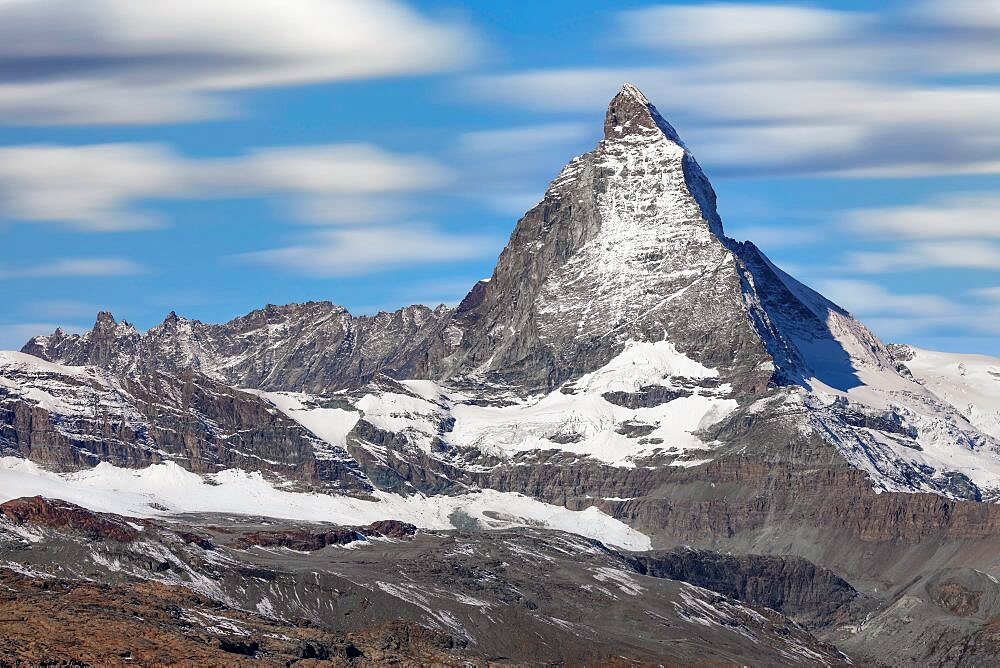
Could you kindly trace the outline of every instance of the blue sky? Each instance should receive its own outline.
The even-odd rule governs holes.
[[[480,3],[350,0],[174,0],[157,4],[116,0],[7,0],[0,3],[0,320],[0,348],[17,348],[33,333],[90,327],[99,308],[146,329],[172,311],[206,321],[222,321],[268,303],[329,299],[361,314],[411,303],[454,302],[491,267],[519,215],[535,202],[562,164],[597,143],[605,105],[625,80],[638,84],[680,133],[714,183],[728,234],[753,240],[789,271],[855,312],[884,338],[939,349],[1000,354],[1000,1],[750,3],[573,1]]]

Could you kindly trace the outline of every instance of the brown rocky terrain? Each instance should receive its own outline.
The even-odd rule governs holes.
[[[120,516],[104,513],[98,514],[76,505],[59,500],[46,499],[40,496],[15,499],[0,504],[0,515],[15,525],[32,525],[78,532],[95,539],[105,539],[121,542],[133,542],[146,520],[134,520],[131,524]]]
[[[86,527],[122,519],[51,500],[48,511],[25,514],[21,522],[0,524],[0,632],[12,624],[6,655],[27,661],[56,660],[101,664],[131,661],[142,665],[178,661],[247,665],[331,659],[365,665],[396,661],[517,664],[682,665],[843,665],[846,658],[773,608],[715,592],[638,567],[635,560],[597,542],[543,530],[411,533],[409,526],[391,521],[374,524],[383,539],[342,544],[325,539],[353,529],[292,524],[278,528],[215,516],[191,517],[184,524],[147,522],[138,539],[122,542],[117,535],[93,536]],[[773,568],[768,574],[781,590],[830,589],[821,575],[805,573],[798,584],[781,584],[793,571]],[[69,642],[82,623],[98,630],[82,643]],[[75,524],[50,519],[53,515],[78,518]],[[11,504],[12,508],[37,505],[30,499]],[[706,566],[720,555],[703,555]],[[720,578],[740,578],[734,569]],[[308,542],[322,536],[322,548]],[[596,600],[603,613],[593,614]]]
[[[146,582],[113,585],[82,581],[29,576],[0,567],[0,666],[43,665],[112,666],[214,665],[219,666],[421,666],[430,665],[453,666],[486,665],[486,661],[466,649],[454,637],[410,622],[391,621],[349,634],[334,634],[306,623],[291,624],[233,609],[181,587]]]

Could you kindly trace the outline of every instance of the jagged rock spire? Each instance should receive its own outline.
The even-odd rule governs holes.
[[[616,139],[629,136],[642,135],[656,136],[661,133],[673,142],[683,145],[675,130],[662,116],[637,87],[630,83],[625,83],[620,91],[611,101],[607,110],[604,123],[604,139]]]
[[[109,326],[112,328],[118,324],[110,311],[98,311],[95,322],[95,329],[104,326]]]

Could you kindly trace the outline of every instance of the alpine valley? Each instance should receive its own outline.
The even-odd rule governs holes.
[[[220,325],[170,316],[144,334],[103,312],[85,335],[54,331],[0,358],[0,663],[316,665],[508,665],[997,665],[1000,650],[1000,359],[885,344],[850,314],[785,273],[752,244],[725,236],[712,187],[687,147],[640,91],[627,83],[609,104],[599,145],[565,165],[540,202],[519,220],[490,277],[475,284],[456,308],[409,306],[394,312],[358,317],[327,301],[266,307]]]

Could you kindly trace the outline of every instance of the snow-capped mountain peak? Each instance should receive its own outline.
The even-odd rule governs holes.
[[[940,398],[849,313],[777,268],[755,245],[726,238],[710,182],[675,130],[636,87],[627,83],[608,105],[602,138],[592,151],[571,160],[550,184],[542,200],[518,221],[490,279],[477,282],[456,309],[409,306],[393,313],[356,317],[328,302],[269,306],[219,326],[171,315],[143,335],[102,312],[92,331],[81,336],[58,333],[33,339],[23,350],[56,363],[99,366],[118,375],[195,370],[213,381],[255,390],[323,394],[345,391],[360,393],[334,402],[304,398],[289,418],[336,416],[332,447],[348,443],[350,430],[365,456],[385,460],[383,440],[399,443],[408,456],[463,459],[469,451],[501,459],[546,446],[618,465],[630,465],[654,451],[671,453],[676,466],[682,451],[707,460],[711,447],[694,433],[781,396],[798,411],[802,433],[817,433],[883,489],[921,489],[965,496],[1000,487],[1000,459],[995,455],[989,408],[963,409],[949,396]],[[669,360],[712,373],[659,372],[667,350]],[[971,465],[963,451],[974,451],[979,466]],[[421,384],[423,394],[396,381]],[[600,384],[614,376],[614,387]]]

